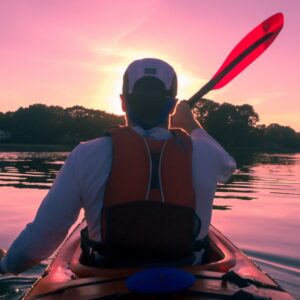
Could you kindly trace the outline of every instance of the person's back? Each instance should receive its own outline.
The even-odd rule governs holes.
[[[200,223],[195,214],[195,198],[192,179],[192,143],[190,137],[183,131],[178,129],[170,131],[172,137],[162,140],[157,140],[153,138],[142,136],[129,127],[120,127],[109,130],[112,139],[113,149],[113,163],[106,187],[101,215],[102,241],[95,246],[95,242],[90,242],[85,234],[81,244],[84,255],[82,261],[91,265],[95,264],[93,260],[95,256],[93,249],[101,255],[102,265],[109,265],[132,264],[137,264],[155,262],[164,263],[193,261],[193,244],[200,228]]]
[[[81,144],[73,150],[43,202],[34,221],[22,232],[10,249],[0,265],[4,272],[19,273],[38,263],[47,257],[55,250],[65,237],[69,228],[77,219],[80,209],[84,207],[89,233],[89,239],[108,244],[105,236],[121,226],[113,225],[113,229],[107,228],[105,211],[114,204],[121,205],[131,202],[137,202],[142,205],[148,200],[176,205],[189,208],[198,215],[202,228],[196,238],[203,239],[207,234],[211,218],[212,204],[217,182],[223,182],[227,180],[235,168],[235,162],[212,137],[205,132],[194,118],[187,103],[180,102],[171,121],[171,127],[178,127],[185,130],[183,148],[191,147],[189,151],[184,151],[181,163],[178,149],[183,145],[168,146],[166,158],[170,157],[171,164],[167,159],[161,159],[164,144],[173,144],[174,134],[169,129],[169,118],[176,106],[177,80],[173,68],[164,62],[156,59],[144,59],[132,63],[125,73],[123,83],[122,106],[126,114],[128,129],[137,137],[137,141],[146,141],[146,146],[158,142],[160,148],[156,157],[153,145],[147,160],[139,159],[135,161],[131,157],[146,156],[149,147],[137,149],[138,143],[127,144],[125,130],[119,138],[114,138],[112,132],[107,136]],[[117,199],[118,191],[122,187],[129,200]],[[140,171],[144,174],[150,174],[146,179],[133,174]],[[151,246],[151,236],[147,236],[147,244]],[[151,231],[151,217],[146,223]],[[182,215],[177,224],[185,223]],[[144,240],[133,235],[131,240]],[[126,162],[126,151],[131,153]],[[123,182],[114,178],[127,178]],[[144,194],[136,191],[140,189],[145,190]],[[178,190],[182,195],[177,197]],[[117,229],[117,237],[121,234]],[[165,196],[163,190],[168,190]],[[173,174],[175,178],[172,186]],[[131,191],[134,197],[130,198]],[[120,160],[120,155],[124,157]],[[127,180],[131,176],[135,177]]]

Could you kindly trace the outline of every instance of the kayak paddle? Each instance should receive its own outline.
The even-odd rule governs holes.
[[[239,42],[227,57],[221,67],[209,81],[196,93],[187,101],[191,108],[206,94],[210,91],[224,86],[234,78],[264,52],[273,42],[283,27],[284,21],[283,13],[277,13],[264,21],[256,27]]]

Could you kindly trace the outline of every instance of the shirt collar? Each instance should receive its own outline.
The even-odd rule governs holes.
[[[169,139],[172,135],[172,133],[166,129],[161,127],[154,127],[148,130],[146,130],[138,126],[136,126],[132,127],[132,129],[139,134],[146,137],[150,137],[155,139],[158,140],[162,140]]]

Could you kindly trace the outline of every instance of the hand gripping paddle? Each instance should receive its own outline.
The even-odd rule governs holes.
[[[206,94],[211,90],[220,88],[224,86],[234,78],[264,52],[273,42],[283,27],[284,21],[283,13],[277,13],[264,21],[255,28],[239,42],[236,46],[230,53],[220,68],[211,79],[208,83],[207,83],[187,101],[191,108]]]

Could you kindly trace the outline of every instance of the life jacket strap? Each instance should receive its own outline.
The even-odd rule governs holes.
[[[104,256],[106,255],[106,251],[105,246],[103,243],[94,241],[89,238],[89,234],[88,227],[85,227],[81,232],[81,242],[80,246],[82,251],[82,253],[80,257],[80,262],[85,265],[90,266],[95,266],[95,262],[97,261],[97,256],[102,255],[100,256]]]

